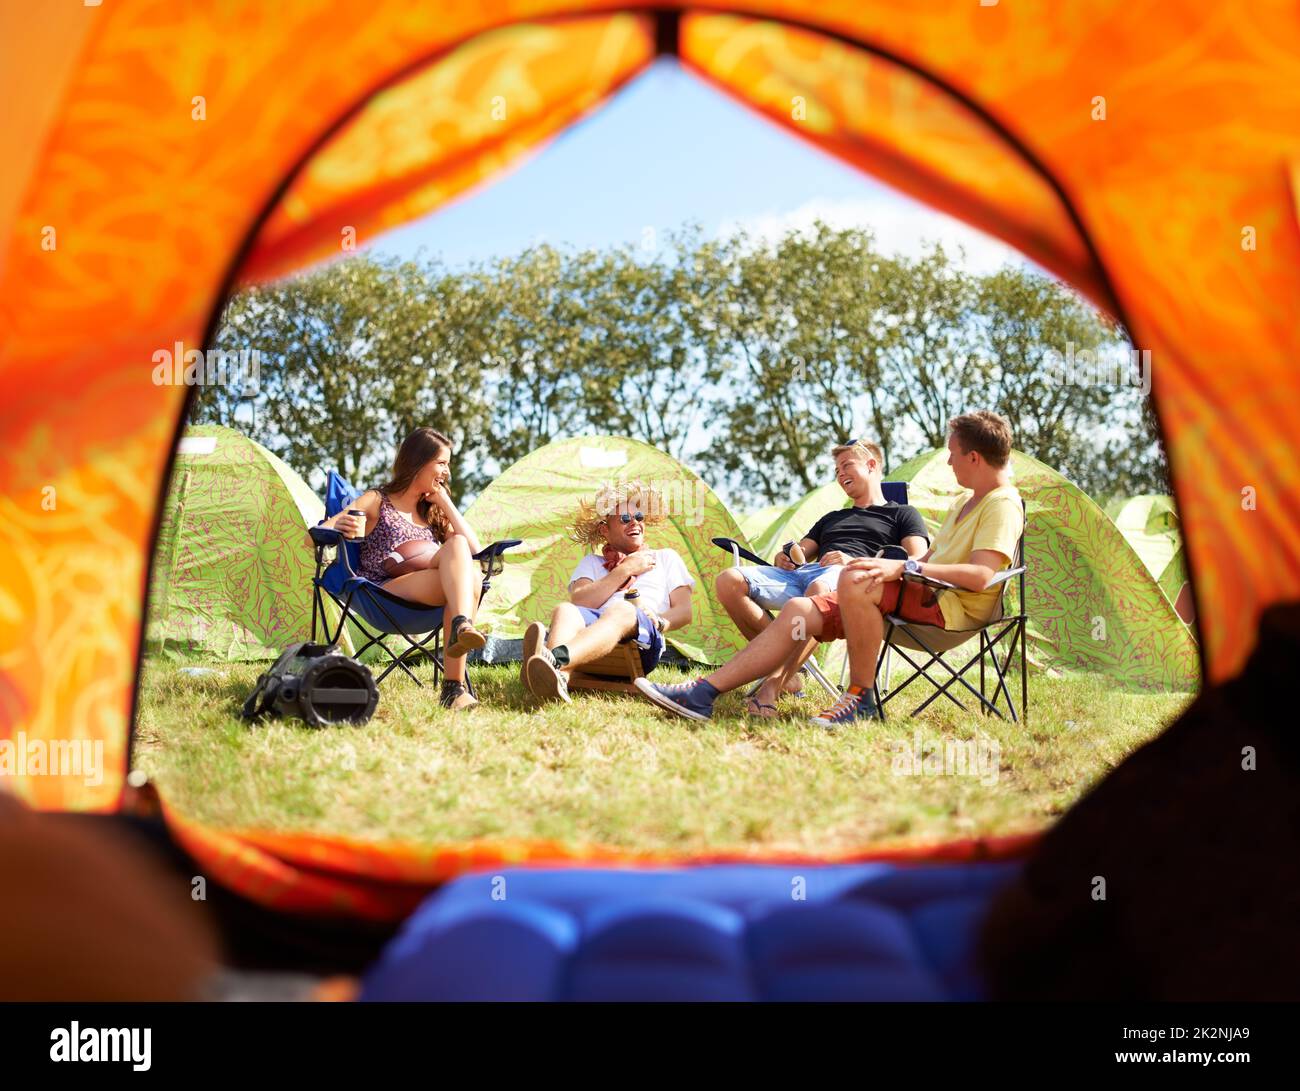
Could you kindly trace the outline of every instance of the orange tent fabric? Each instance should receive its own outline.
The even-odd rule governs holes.
[[[152,383],[157,352],[202,348],[219,304],[237,279],[276,275],[333,252],[345,226],[365,238],[466,192],[589,110],[662,52],[803,138],[1018,246],[1117,314],[1152,360],[1155,398],[1171,458],[1197,596],[1207,676],[1230,677],[1249,654],[1262,606],[1300,596],[1300,472],[1292,408],[1300,403],[1300,329],[1293,318],[1300,280],[1300,13],[1292,4],[1229,8],[1187,0],[1067,0],[1051,5],[934,0],[904,6],[882,0],[733,0],[636,8],[607,0],[500,0],[487,6],[380,0],[300,0],[270,7],[255,0],[117,0],[103,5],[6,5],[0,12],[0,99],[6,102],[0,198],[0,526],[0,738],[28,746],[75,739],[103,747],[104,778],[35,774],[8,780],[25,799],[45,808],[112,809],[125,771],[147,567],[158,503],[186,389]]]

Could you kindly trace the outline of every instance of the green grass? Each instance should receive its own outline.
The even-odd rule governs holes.
[[[262,668],[256,665],[221,665],[204,677],[185,676],[173,663],[152,661],[143,673],[136,762],[183,813],[218,827],[325,832],[364,838],[445,842],[487,837],[540,838],[653,852],[785,850],[831,854],[883,840],[931,840],[1032,831],[1048,824],[1118,762],[1175,718],[1194,695],[1118,692],[1102,677],[1030,678],[1030,726],[965,713],[943,700],[920,715],[828,733],[802,722],[826,704],[818,696],[783,701],[781,720],[757,722],[742,716],[739,696],[724,697],[712,723],[676,721],[637,699],[578,694],[573,705],[536,708],[517,682],[517,667],[480,668],[474,673],[482,707],[456,715],[438,708],[435,688],[392,677],[384,683],[377,715],[366,726],[312,729],[292,720],[245,726],[236,711]],[[893,770],[899,741],[911,747],[919,730],[923,747],[985,736],[1000,748],[996,775],[899,775]],[[914,708],[918,681],[897,702]]]

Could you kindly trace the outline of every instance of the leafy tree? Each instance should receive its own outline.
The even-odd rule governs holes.
[[[327,468],[336,468],[356,484],[377,482],[386,476],[398,443],[418,424],[446,430],[457,450],[457,468],[479,462],[488,417],[481,393],[482,371],[476,352],[482,338],[476,322],[482,312],[460,279],[414,263],[388,263],[362,256],[292,280],[251,288],[231,299],[215,347],[231,352],[256,351],[260,357],[260,392],[251,423],[243,429],[319,485]],[[191,416],[197,422],[236,423],[239,392],[216,386],[200,388]],[[466,484],[473,490],[483,482],[472,471]]]

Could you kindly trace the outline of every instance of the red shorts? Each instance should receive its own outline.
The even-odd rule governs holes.
[[[943,627],[945,623],[934,589],[921,583],[898,580],[883,584],[879,608],[882,614],[895,614],[909,621]],[[822,632],[817,638],[821,643],[843,639],[845,635],[836,591],[827,594],[811,596],[811,600],[822,617]]]

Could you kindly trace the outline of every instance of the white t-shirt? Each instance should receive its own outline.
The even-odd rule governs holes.
[[[643,610],[663,614],[670,608],[670,593],[680,587],[693,587],[695,583],[678,554],[671,548],[650,550],[656,560],[655,567],[637,577],[634,585],[639,594],[638,606]],[[579,579],[597,581],[608,575],[601,555],[589,554],[580,561],[570,580],[570,586]],[[601,608],[622,599],[625,592],[620,589],[610,596]]]

